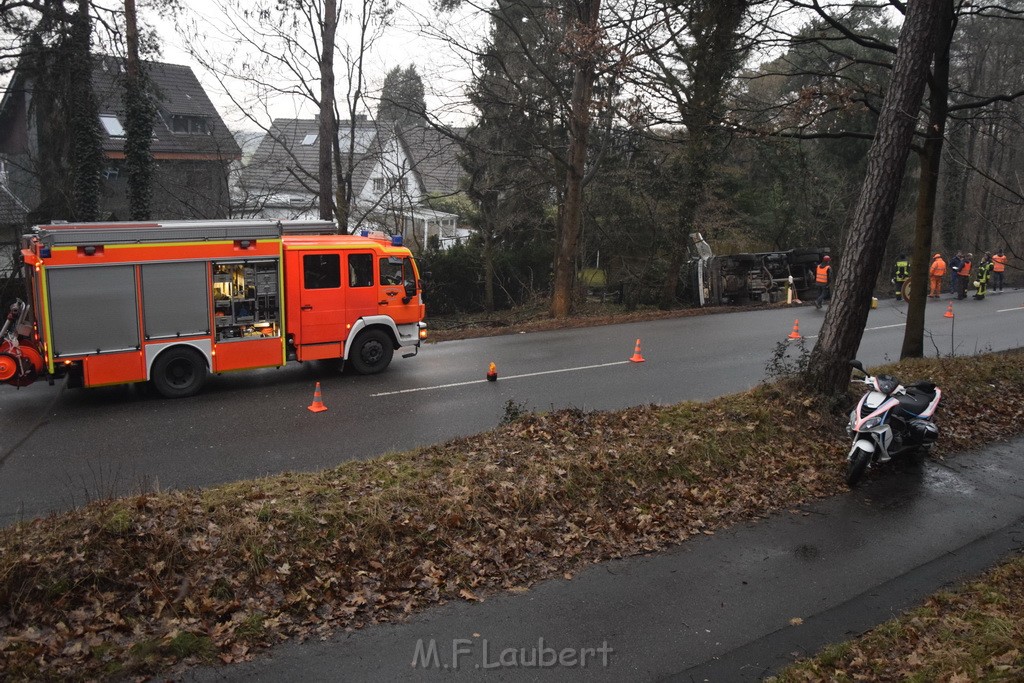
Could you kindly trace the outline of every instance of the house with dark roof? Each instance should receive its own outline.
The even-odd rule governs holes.
[[[408,246],[419,251],[435,236],[443,248],[469,237],[469,230],[459,226],[458,216],[431,208],[430,199],[457,194],[462,170],[458,160],[458,143],[426,126],[396,126],[364,119],[339,124],[339,141],[343,159],[348,159],[347,150],[352,149],[352,208],[347,228],[350,233],[363,229],[380,230],[393,235],[402,235]],[[249,165],[242,172],[235,204],[243,208],[246,216],[270,218],[310,218],[318,216],[319,119],[277,119],[272,125]]]
[[[145,62],[144,67],[151,83],[156,112],[150,151],[154,161],[152,185],[151,217],[155,219],[226,218],[230,214],[229,165],[241,157],[241,150],[190,67],[159,62]],[[126,193],[125,152],[124,59],[100,55],[94,60],[93,87],[98,103],[104,161],[100,214],[104,220],[128,219]],[[14,74],[0,104],[0,155],[7,163],[10,190],[30,209],[38,205],[40,168],[38,130],[34,117],[33,97],[37,86],[28,74],[19,68]]]
[[[8,277],[15,268],[15,262],[13,256],[16,250],[17,241],[27,224],[28,209],[9,188],[6,164],[0,159],[0,278]]]

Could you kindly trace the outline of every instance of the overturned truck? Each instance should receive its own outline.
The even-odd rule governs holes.
[[[696,303],[701,306],[756,303],[774,303],[786,300],[790,288],[794,299],[812,299],[816,293],[815,267],[830,250],[826,247],[816,248],[797,248],[784,251],[714,255],[710,246],[699,233],[693,233],[690,238],[696,252],[693,271],[695,279]]]

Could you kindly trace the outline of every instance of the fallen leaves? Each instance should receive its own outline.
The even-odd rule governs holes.
[[[523,591],[544,578],[570,578],[587,563],[663,549],[686,539],[844,490],[841,477],[846,446],[843,417],[831,415],[785,385],[775,385],[710,402],[599,413],[570,410],[526,415],[493,431],[412,452],[346,464],[326,472],[285,475],[198,491],[169,492],[104,503],[0,531],[0,603],[10,607],[0,616],[0,669],[12,677],[81,679],[144,676],[181,662],[240,660],[281,639],[320,636],[337,629],[398,620],[430,605],[456,599],[476,601],[497,590]],[[1024,353],[991,358],[924,361],[902,365],[897,375],[934,378],[952,399],[940,408],[939,424],[955,433],[944,453],[1021,431],[1024,421],[988,416],[984,429],[970,419],[973,406],[998,399],[1005,416],[1021,415],[1024,399],[1012,386],[1024,386]],[[999,367],[995,390],[975,380],[987,363]],[[800,429],[779,429],[779,416]],[[1001,660],[991,667],[1017,667]]]

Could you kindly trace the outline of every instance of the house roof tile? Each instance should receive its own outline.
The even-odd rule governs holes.
[[[28,210],[24,205],[10,190],[5,183],[0,183],[0,225],[7,226],[11,225],[22,226],[26,224]]]
[[[262,140],[247,167],[243,170],[241,184],[250,192],[262,194],[316,194],[319,159],[319,122],[315,119],[276,119]],[[354,130],[354,149],[356,164],[353,173],[354,186],[358,188],[365,183],[372,169],[377,143],[377,124],[372,121],[357,121]],[[344,121],[339,124],[339,141],[344,155],[348,150],[351,128],[350,122]]]
[[[151,151],[155,156],[160,154],[238,159],[241,155],[241,150],[190,67],[159,62],[145,62],[144,66],[153,87],[158,113],[154,126]],[[125,109],[123,97],[124,59],[104,55],[97,59],[93,74],[93,84],[101,114],[114,114],[125,125]],[[176,116],[196,117],[204,120],[208,134],[173,133],[172,118]],[[103,150],[107,152],[124,152],[124,137],[110,135],[104,130]]]
[[[449,194],[458,191],[458,183],[463,171],[456,158],[460,147],[453,139],[425,126],[410,126],[397,129],[371,121],[356,123],[355,165],[351,182],[357,192],[368,182],[381,152],[394,137],[398,135],[418,181],[428,194]],[[311,139],[312,144],[302,144],[305,139],[318,133],[318,122],[314,119],[277,119],[261,142],[250,164],[243,172],[242,186],[250,192],[261,194],[315,194],[317,190],[317,177],[319,146]],[[339,134],[343,155],[348,143],[349,124],[342,121]]]

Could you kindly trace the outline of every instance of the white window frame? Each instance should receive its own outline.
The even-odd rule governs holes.
[[[107,134],[111,137],[126,137],[126,132],[118,116],[111,114],[100,114],[99,116],[100,122]]]

